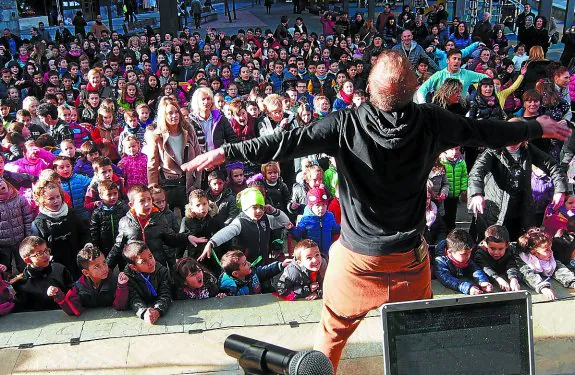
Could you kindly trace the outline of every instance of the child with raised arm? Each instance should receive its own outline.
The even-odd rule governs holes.
[[[123,250],[123,256],[128,263],[124,271],[128,278],[128,287],[129,293],[128,302],[130,306],[135,312],[137,316],[150,324],[155,324],[159,318],[167,313],[172,301],[171,296],[170,277],[169,270],[161,264],[157,262],[149,247],[143,241],[133,241],[126,246]]]
[[[106,256],[115,243],[116,237],[118,235],[119,223],[129,210],[128,204],[119,199],[119,187],[115,182],[109,181],[104,181],[98,184],[98,192],[101,200],[97,202],[91,216],[90,225],[89,229],[92,243]]]
[[[107,307],[111,306],[116,310],[120,311],[126,309],[128,301],[128,278],[124,272],[120,272],[116,279],[110,271],[105,261],[105,255],[95,246],[91,243],[87,243],[77,255],[77,260],[78,266],[81,270],[82,276],[75,282],[73,287],[66,294],[54,285],[48,288],[47,294],[53,297],[55,301],[68,315],[75,316],[79,316],[87,308]]]
[[[287,265],[291,263],[291,259],[286,259],[281,263],[277,261],[264,266],[253,267],[242,251],[237,249],[226,252],[221,259],[221,264],[223,271],[218,280],[220,291],[229,296],[249,295],[262,293],[262,284],[267,282],[276,275],[280,274]]]
[[[333,214],[327,210],[328,202],[328,196],[324,189],[320,188],[314,188],[308,191],[307,196],[308,205],[305,208],[304,213],[297,225],[292,230],[292,236],[295,240],[310,239],[316,243],[323,254],[327,254],[332,243],[332,239],[334,235],[340,233],[341,227],[336,222]]]
[[[294,251],[294,257],[295,261],[288,265],[284,270],[278,281],[277,288],[278,294],[285,299],[290,300],[300,299],[313,300],[322,297],[323,288],[323,282],[327,265],[327,261],[322,257],[317,243],[309,239],[304,239],[296,244]]]
[[[446,287],[464,294],[477,295],[486,292],[488,293],[493,292],[493,286],[483,271],[474,262],[471,258],[473,244],[473,240],[467,231],[456,229],[449,233],[446,240],[439,243],[436,248],[435,267],[435,273],[438,280]],[[463,277],[470,278],[474,280],[477,284],[471,281],[463,280]]]
[[[290,229],[292,225],[287,216],[281,211],[269,206],[270,212],[266,213],[264,209],[265,203],[264,197],[257,188],[249,188],[239,193],[240,205],[242,212],[233,220],[231,224],[225,227],[212,236],[206,245],[203,252],[197,259],[201,262],[206,256],[210,259],[212,247],[217,247],[232,241],[232,247],[245,249],[245,255],[250,262],[253,262],[261,256],[264,264],[268,264],[271,262],[270,255],[270,235],[272,230],[284,227]]]
[[[52,297],[47,294],[49,288],[54,286],[65,293],[72,287],[73,283],[72,276],[67,268],[62,264],[52,261],[51,251],[44,239],[36,236],[28,236],[21,242],[19,250],[21,258],[26,262],[26,266],[22,274],[18,276],[12,284],[16,293],[16,311],[45,310],[59,309],[59,307]]]
[[[500,289],[504,291],[520,291],[519,279],[520,275],[515,260],[515,256],[509,247],[510,243],[509,234],[506,228],[501,225],[492,225],[486,229],[484,239],[479,245],[475,254],[474,259],[476,263],[492,281],[499,285]]]
[[[176,290],[175,299],[179,300],[198,299],[203,299],[215,297],[222,298],[227,294],[220,292],[218,284],[217,278],[207,270],[203,269],[195,259],[188,257],[184,257],[176,261],[174,276],[174,282]]]
[[[575,274],[570,270],[561,262],[555,258],[552,249],[552,240],[550,236],[538,228],[530,228],[524,235],[520,236],[517,244],[516,261],[524,281],[527,285],[538,293],[544,294],[548,300],[555,300],[556,297],[549,280],[554,279],[567,288],[575,288]]]

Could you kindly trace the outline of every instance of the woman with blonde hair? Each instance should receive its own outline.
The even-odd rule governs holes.
[[[444,82],[433,96],[432,103],[446,109],[451,112],[464,116],[467,112],[467,105],[462,93],[463,89],[463,85],[459,79],[447,78]]]
[[[551,61],[545,58],[545,54],[543,48],[537,45],[529,48],[529,58],[527,62],[527,70],[523,82],[523,90],[519,93],[521,94],[526,91],[531,89],[535,89],[535,85],[539,80],[547,77],[547,72],[549,65]]]
[[[212,150],[221,146],[226,143],[234,143],[239,141],[223,112],[215,108],[214,103],[214,96],[212,90],[206,87],[199,87],[194,93],[190,102],[190,121],[196,134],[198,141],[203,152]]]
[[[162,97],[159,101],[157,113],[156,129],[147,131],[146,139],[149,149],[148,153],[147,174],[149,184],[159,184],[166,192],[167,201],[171,208],[178,207],[184,213],[184,207],[187,202],[187,193],[201,186],[201,172],[185,172],[181,169],[181,165],[191,160],[202,153],[197,137],[187,120],[181,113],[181,109],[177,100],[170,97]]]

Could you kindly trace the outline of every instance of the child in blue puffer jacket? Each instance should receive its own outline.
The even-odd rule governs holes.
[[[456,229],[449,233],[446,240],[437,244],[435,251],[435,274],[437,279],[446,287],[464,294],[475,295],[493,292],[493,286],[489,281],[488,277],[476,263],[471,258],[473,243],[471,236],[465,231],[460,229]],[[474,281],[468,281],[461,278],[470,279]]]
[[[332,235],[340,233],[340,225],[336,222],[333,214],[327,210],[328,200],[328,196],[324,189],[320,188],[313,188],[307,192],[308,205],[305,207],[304,214],[298,224],[292,229],[292,236],[295,240],[310,239],[316,242],[322,253],[327,254],[332,243]]]
[[[77,215],[87,224],[89,220],[89,214],[84,205],[84,201],[88,187],[89,187],[92,180],[89,177],[73,172],[73,166],[71,158],[64,156],[57,156],[53,162],[53,167],[56,173],[60,176],[62,187],[67,194],[69,195]]]

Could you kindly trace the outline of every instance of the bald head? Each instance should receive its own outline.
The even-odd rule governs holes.
[[[378,109],[388,112],[392,112],[397,111],[406,106],[412,100],[417,87],[417,78],[408,60],[399,51],[384,50],[379,56],[376,62],[372,68],[368,80],[368,90],[370,94],[370,101]]]

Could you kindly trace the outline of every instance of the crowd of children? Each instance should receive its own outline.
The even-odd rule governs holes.
[[[355,18],[322,16],[323,33],[308,32],[300,17],[290,29],[288,16],[282,16],[277,30],[241,29],[231,37],[209,27],[204,38],[186,28],[180,35],[147,33],[127,40],[116,31],[52,42],[11,39],[0,58],[2,66],[0,85],[0,143],[0,313],[60,308],[70,315],[80,315],[85,308],[112,306],[118,310],[133,309],[137,316],[152,324],[168,312],[172,299],[199,299],[273,292],[285,300],[321,298],[331,244],[339,238],[341,217],[338,196],[339,179],[335,159],[325,155],[309,155],[289,161],[270,161],[261,165],[235,160],[198,178],[199,184],[186,192],[186,207],[172,212],[167,185],[149,184],[150,147],[162,97],[172,97],[180,106],[186,130],[195,135],[202,152],[232,141],[244,140],[313,125],[333,111],[355,109],[369,104],[367,85],[370,69],[383,49],[391,48],[405,54],[416,73],[424,98],[448,110],[477,119],[519,117],[528,120],[545,113],[560,121],[571,121],[573,62],[567,67],[545,60],[540,47],[509,46],[500,25],[471,37],[466,25],[454,17],[450,28],[444,9],[436,10],[425,20],[406,6],[397,18],[388,6],[376,25],[359,14]],[[537,227],[523,227],[519,238],[510,238],[505,216],[476,236],[455,227],[460,202],[497,206],[500,202],[480,200],[491,191],[467,196],[482,150],[455,146],[437,156],[428,178],[424,236],[433,247],[434,274],[443,285],[468,295],[521,289],[520,282],[554,300],[551,277],[567,288],[575,287],[575,196],[554,190],[554,181],[567,174],[573,184],[575,139],[564,143],[533,142],[555,161],[544,161],[549,168],[530,167],[523,150],[536,146],[524,144],[491,151],[510,168],[509,175],[493,170],[485,177],[503,185],[501,198],[513,207],[528,201]],[[533,197],[526,198],[517,188],[529,179]],[[168,149],[179,145],[166,140]]]

